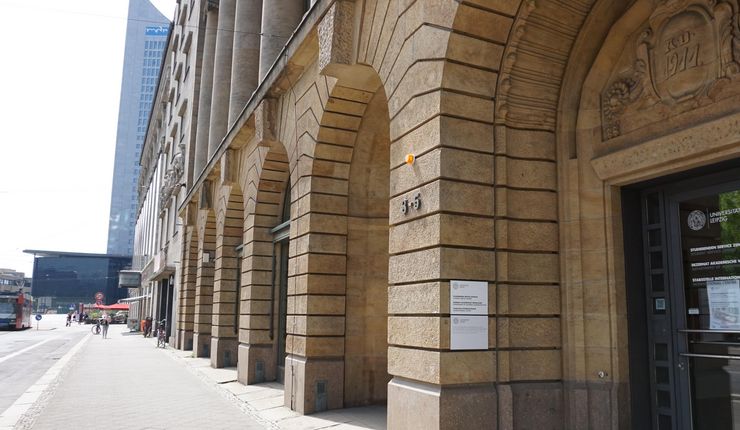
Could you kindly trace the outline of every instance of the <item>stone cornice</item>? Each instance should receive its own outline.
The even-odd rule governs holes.
[[[306,14],[260,84],[251,97],[240,114],[208,161],[205,167],[198,177],[194,179],[192,186],[178,209],[178,213],[182,213],[183,210],[194,197],[198,190],[211,174],[215,166],[219,165],[221,157],[240,133],[243,127],[249,127],[248,123],[263,99],[267,98],[279,84],[285,74],[291,74],[297,71],[295,65],[291,65],[290,61],[304,46],[306,42],[312,40],[316,36],[311,34],[317,26],[320,21],[330,8],[337,0],[318,0]]]

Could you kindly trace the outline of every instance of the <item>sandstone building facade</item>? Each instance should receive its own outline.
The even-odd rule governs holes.
[[[241,383],[283,381],[286,405],[300,413],[387,402],[389,429],[501,428],[630,429],[732,428],[735,408],[734,336],[740,331],[740,292],[735,223],[740,212],[736,166],[739,153],[740,5],[734,0],[318,0],[310,4],[295,0],[181,1],[177,13],[199,13],[193,41],[197,83],[188,108],[196,136],[185,143],[183,184],[171,202],[183,224],[177,236],[182,245],[174,281],[177,289],[175,346],[211,360],[213,367],[236,366]],[[483,289],[478,315],[458,315],[456,288],[466,283]]]

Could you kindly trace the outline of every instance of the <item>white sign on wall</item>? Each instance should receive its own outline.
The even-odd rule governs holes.
[[[488,349],[488,316],[473,316],[451,315],[451,341],[450,345],[452,350],[467,350]]]
[[[450,296],[451,300],[450,307],[450,313],[457,315],[488,315],[488,283],[484,281],[451,281],[451,285]]]
[[[451,315],[450,346],[452,350],[465,350],[488,349],[488,281],[450,281],[450,310]]]

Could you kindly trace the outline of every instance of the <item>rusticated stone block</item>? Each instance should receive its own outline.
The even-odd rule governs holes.
[[[418,381],[436,384],[463,384],[491,382],[495,380],[496,368],[494,351],[434,351],[390,346],[388,352],[389,374]]]
[[[482,250],[439,247],[410,253],[391,256],[389,266],[389,283],[397,283],[427,281],[442,279],[462,279],[495,280],[495,253],[491,250]]]

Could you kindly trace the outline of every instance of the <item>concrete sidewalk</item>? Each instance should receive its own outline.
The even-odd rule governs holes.
[[[156,347],[150,340],[129,333],[125,326],[112,325],[107,339],[89,335],[59,374],[15,425],[15,429],[55,429],[80,426],[113,429],[230,429],[236,428],[252,430],[271,428],[270,422],[259,422],[257,417],[245,414],[238,404],[221,395],[211,386],[205,384],[184,366],[173,365],[171,355]]]
[[[55,429],[84,423],[110,429],[278,429],[284,430],[347,429],[386,429],[386,407],[380,406],[336,410],[303,416],[283,406],[283,386],[274,382],[247,386],[237,382],[236,368],[212,369],[207,358],[193,358],[192,351],[156,348],[156,339],[145,339],[139,334],[130,334],[125,326],[112,325],[107,339],[89,335],[44,376],[27,395],[34,398],[26,406],[18,407],[19,417],[13,420],[15,429]]]
[[[284,394],[283,385],[274,382],[250,385],[243,385],[237,381],[237,368],[214,369],[210,365],[210,358],[193,358],[192,351],[181,351],[169,348],[160,351],[169,356],[181,366],[187,368],[203,381],[240,406],[244,412],[273,429],[288,430],[314,430],[331,428],[333,430],[365,429],[386,430],[386,406],[373,406],[335,410],[304,416],[284,406]],[[155,339],[141,340],[155,345]]]

